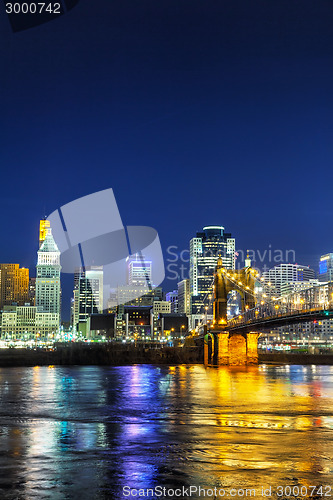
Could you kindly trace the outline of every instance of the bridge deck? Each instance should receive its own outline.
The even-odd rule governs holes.
[[[269,328],[282,326],[290,324],[309,322],[317,320],[323,320],[333,318],[333,307],[329,309],[315,308],[304,310],[294,311],[290,313],[285,313],[277,314],[273,316],[263,317],[246,321],[231,320],[229,324],[226,326],[225,330],[236,333],[237,332],[244,333],[250,331],[258,331],[265,330]]]

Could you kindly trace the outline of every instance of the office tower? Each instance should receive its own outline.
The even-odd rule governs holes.
[[[173,290],[172,292],[168,292],[166,295],[166,301],[170,303],[170,312],[174,313],[178,313],[178,290]]]
[[[14,303],[20,306],[22,306],[29,301],[29,269],[19,267],[19,264],[0,264],[0,310],[6,305],[10,305]]]
[[[97,314],[103,311],[103,266],[92,266],[90,267],[77,269],[74,274],[74,293],[73,316],[73,324],[74,328],[88,335],[89,330],[84,323],[89,323],[89,319],[92,314]]]
[[[328,282],[333,281],[333,253],[329,253],[322,256],[321,257],[319,263],[319,281],[324,282]]]
[[[60,253],[52,235],[52,229],[48,228],[45,238],[38,252],[38,259],[36,269],[36,289],[35,304],[43,313],[49,313],[58,314],[60,319],[60,304],[61,298],[60,275],[61,266],[60,265]]]
[[[47,231],[50,227],[50,222],[46,219],[42,219],[44,220],[40,220],[39,233],[39,249],[45,239],[47,232]]]
[[[4,306],[9,308],[2,313],[1,324],[1,333],[3,337],[12,338],[19,338],[23,340],[27,340],[36,337],[40,340],[45,340],[49,337],[53,338],[58,333],[59,325],[59,313],[42,312],[39,307],[29,305],[24,306],[14,306],[16,307]]]
[[[124,304],[142,306],[147,305],[152,305],[154,300],[162,300],[162,289],[159,287],[154,287],[152,280],[152,261],[146,260],[142,254],[138,253],[128,258],[127,279],[128,284],[117,288],[117,305],[120,306]]]
[[[171,312],[176,313],[178,312],[178,289],[177,289],[170,292],[167,292],[165,296],[165,300],[168,302],[170,302]]]
[[[137,287],[129,285],[124,286],[119,286],[117,289],[117,306],[120,306],[124,304],[142,306],[149,306],[153,305],[154,301],[163,299],[163,292],[161,287],[156,287],[150,290],[146,288],[142,287]]]
[[[132,286],[141,287],[145,287],[152,288],[152,262],[145,260],[144,256],[138,253],[128,258],[128,284]]]
[[[178,313],[183,314],[190,315],[191,308],[190,307],[191,303],[190,288],[190,280],[188,279],[184,279],[178,283]]]
[[[153,307],[152,312],[153,310],[154,317],[161,313],[171,313],[171,302],[169,301],[165,301],[161,300],[163,301],[156,301],[153,303]]]
[[[294,281],[286,283],[282,283],[281,286],[281,296],[300,292],[307,289],[317,286],[321,284],[319,280],[315,279],[311,279],[307,281]]]
[[[235,269],[235,239],[231,237],[231,233],[225,233],[223,226],[205,226],[202,232],[198,232],[195,238],[192,238],[190,242],[190,288],[191,300],[192,328],[198,321],[204,313],[212,315],[212,307],[208,305],[210,301],[210,296],[213,292],[213,285],[214,273],[219,255],[222,259],[223,265],[226,269]],[[209,307],[206,313],[206,307]]]
[[[282,291],[281,292],[282,285],[292,282],[299,282],[307,281],[315,279],[315,272],[307,266],[304,266],[296,264],[280,264],[267,271],[262,274],[263,281],[265,284],[266,294],[277,297],[281,295]]]

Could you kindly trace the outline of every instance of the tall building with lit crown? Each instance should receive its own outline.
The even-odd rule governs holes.
[[[136,253],[127,259],[127,285],[122,286],[118,286],[116,296],[116,305],[120,306],[124,304],[141,305],[152,305],[153,301],[162,299],[162,289],[159,287],[154,287],[152,280],[152,262],[148,260],[140,253]]]
[[[20,268],[18,264],[0,264],[0,310],[6,305],[10,305],[16,303],[17,305],[22,306],[29,301],[29,269],[25,268]]]
[[[145,257],[138,253],[128,258],[128,284],[132,286],[145,287],[152,288],[152,262],[145,259]]]
[[[60,252],[53,238],[51,228],[48,228],[45,238],[38,251],[38,260],[36,268],[36,287],[35,304],[42,312],[58,314],[60,319],[61,296],[60,275],[61,268],[60,261]]]
[[[36,269],[36,278],[35,283],[31,283],[31,289],[30,304],[28,303],[29,277],[27,273],[27,299],[22,307],[19,305],[11,307],[6,305],[6,310],[3,311],[1,319],[1,335],[5,338],[18,338],[27,340],[33,338],[44,339],[54,338],[59,331],[60,321],[60,306],[61,298],[60,275],[60,253],[52,235],[51,228],[48,227],[44,238],[38,251],[38,259]],[[33,296],[35,292],[35,305],[33,305]]]
[[[213,286],[214,272],[220,255],[225,269],[235,269],[235,240],[230,233],[225,233],[223,226],[205,226],[202,231],[197,233],[196,237],[191,239],[190,244],[190,284],[191,306],[191,312],[192,318],[191,325],[192,329],[202,316],[208,306],[209,308],[206,314],[212,314],[211,307],[208,305],[210,301],[209,296],[213,290]]]
[[[46,219],[42,219],[44,220],[40,220],[39,233],[39,248],[40,248],[45,239],[47,232],[47,231],[50,227],[50,222]]]

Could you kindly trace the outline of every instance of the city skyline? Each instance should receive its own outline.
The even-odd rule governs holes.
[[[71,327],[65,335],[70,335],[74,340],[106,338],[124,342],[143,341],[178,342],[184,340],[186,334],[200,332],[205,324],[215,335],[228,324],[229,328],[249,328],[247,322],[260,320],[264,329],[267,321],[279,326],[264,334],[265,343],[278,341],[289,342],[331,342],[333,338],[333,323],[330,317],[332,283],[324,279],[331,276],[333,268],[333,253],[321,255],[318,274],[307,266],[291,263],[282,263],[261,274],[253,267],[248,250],[243,269],[235,267],[235,239],[220,226],[206,226],[189,241],[190,265],[190,278],[181,280],[173,291],[167,293],[152,283],[155,262],[147,259],[140,251],[127,257],[127,283],[114,290],[103,286],[104,266],[92,266],[74,269],[74,273],[68,273],[73,279],[73,298],[71,302]],[[61,253],[52,234],[52,227],[49,220],[43,219],[40,223],[36,271],[36,278],[29,278],[29,270],[14,264],[0,264],[0,282],[3,304],[1,312],[1,330],[2,342],[16,340],[30,343],[38,339],[42,342],[63,339],[66,318],[62,314],[61,296],[65,301],[61,285]],[[295,315],[298,326],[292,326]],[[315,321],[309,321],[313,312]],[[23,300],[29,296],[30,303]]]
[[[189,282],[189,288],[193,288],[193,277],[191,278],[191,266],[190,262],[193,258],[194,254],[197,255],[192,248],[194,244],[196,249],[198,244],[202,253],[203,258],[202,262],[204,263],[207,259],[207,269],[211,269],[211,273],[213,273],[214,263],[218,256],[222,256],[223,252],[229,252],[224,254],[225,264],[228,268],[232,269],[232,266],[237,267],[238,268],[243,267],[241,263],[234,260],[234,256],[242,252],[243,251],[235,251],[235,238],[232,238],[231,233],[226,233],[223,226],[205,226],[201,231],[197,232],[196,236],[189,241],[189,245],[187,250],[189,257],[188,276],[182,279],[174,280],[174,283],[170,282],[169,290],[163,286],[163,293],[172,296],[172,290],[177,289],[180,282],[188,280]],[[126,287],[129,285],[135,285],[137,279],[139,279],[138,283],[135,287],[141,286],[142,279],[146,287],[146,283],[150,283],[151,279],[152,263],[151,261],[145,261],[143,256],[139,256],[139,254],[134,254],[128,258],[128,283],[129,284],[122,288],[124,296],[130,292],[126,292]],[[270,259],[273,261],[271,266],[266,269],[266,265],[261,269],[262,277],[271,276],[269,272],[274,272],[275,268],[283,267],[288,268],[298,268],[302,270],[302,275],[307,266],[299,265],[295,262],[287,263],[283,260],[284,256],[283,252],[279,251],[277,255],[277,260],[278,261],[274,262],[274,253],[269,247],[268,251]],[[62,318],[63,321],[68,321],[71,314],[72,316],[74,311],[70,312],[71,304],[71,300],[73,288],[73,283],[68,287],[65,286],[65,293],[63,294],[62,305],[62,309],[63,313]],[[39,253],[43,244],[47,246],[47,242],[44,244],[45,237],[47,238],[51,236],[52,232],[52,226],[50,229],[50,222],[46,219],[42,219],[44,220],[40,220],[39,241],[39,248],[38,253]],[[317,269],[311,270],[311,274],[307,273],[309,276],[305,279],[315,278],[317,275],[320,280],[322,269],[322,263],[324,258],[329,259],[332,254],[321,255],[320,261],[319,258],[317,264]],[[203,299],[201,298],[198,302],[198,310],[196,314],[193,308],[195,302],[191,303],[191,313],[194,317],[201,318],[201,311],[200,313],[201,306],[199,307]],[[255,251],[248,250],[245,252],[243,252],[242,260],[244,259],[244,264],[246,267],[246,256],[251,259],[255,255]],[[201,238],[207,238],[208,245],[206,250],[205,244],[201,247],[201,243],[199,244],[199,240],[202,241]],[[222,236],[221,243],[214,243],[216,237],[220,238],[219,233],[221,232]],[[191,290],[191,295],[196,299],[200,298],[195,296],[199,293],[195,290]],[[109,299],[110,305],[112,301],[110,295],[110,299],[104,297],[105,304],[107,304]],[[74,291],[76,287],[75,283],[76,283],[75,273],[73,273],[72,277],[74,280]],[[213,239],[211,244],[209,243],[210,233]],[[35,279],[30,273],[30,282]],[[100,304],[97,308],[99,312],[102,311]],[[289,256],[291,251],[286,251],[285,255]],[[138,266],[137,271],[134,271],[135,267],[132,266]],[[27,272],[29,277],[29,269],[24,270]],[[166,281],[168,284],[168,280],[166,280],[161,284],[164,285]],[[104,299],[100,297],[98,303]],[[165,261],[166,269],[168,263]],[[134,278],[134,282],[133,279],[134,275],[139,278]],[[259,257],[262,258],[262,257],[259,251]],[[183,278],[180,274],[178,278]],[[37,290],[38,288],[38,278],[37,280]],[[294,258],[293,252],[291,254]],[[38,263],[36,268],[38,270]],[[204,288],[208,286],[205,284]],[[203,264],[205,268],[206,264]],[[327,264],[325,268],[327,270]],[[325,281],[322,278],[321,281]],[[33,286],[36,286],[35,282]],[[196,287],[199,285],[195,285],[195,289]],[[203,292],[205,296],[206,292]],[[98,311],[96,309],[95,313]],[[331,266],[328,268],[331,269]],[[11,264],[12,266],[15,264]],[[102,266],[100,269],[102,270]],[[62,273],[62,277],[64,276]],[[297,278],[293,278],[293,280]],[[116,299],[116,303],[118,303]],[[51,245],[52,248],[52,242]],[[193,270],[192,275],[193,276]]]

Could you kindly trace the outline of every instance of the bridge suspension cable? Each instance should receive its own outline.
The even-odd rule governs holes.
[[[233,278],[232,275],[233,269],[227,269],[225,270],[228,280],[236,286],[236,290],[239,289],[251,296],[258,302],[258,295],[243,283]],[[211,290],[206,293],[202,299],[201,305],[205,307],[206,311],[210,308],[213,302],[214,298],[213,299],[214,291],[213,286],[215,277],[213,277],[212,281],[209,287]],[[272,298],[265,293],[262,293],[262,298],[266,300],[260,300],[260,304],[257,304],[256,307],[266,305],[264,304],[274,306],[279,297],[272,296]],[[264,287],[270,286],[270,290],[276,290],[275,286],[269,282],[265,284],[265,280],[262,276],[261,278],[255,277],[255,282],[260,285]],[[202,317],[196,328],[196,329],[200,329],[205,323],[205,315],[207,320],[207,313],[202,315]],[[207,296],[209,300],[207,304]],[[268,290],[264,290],[265,292]]]

